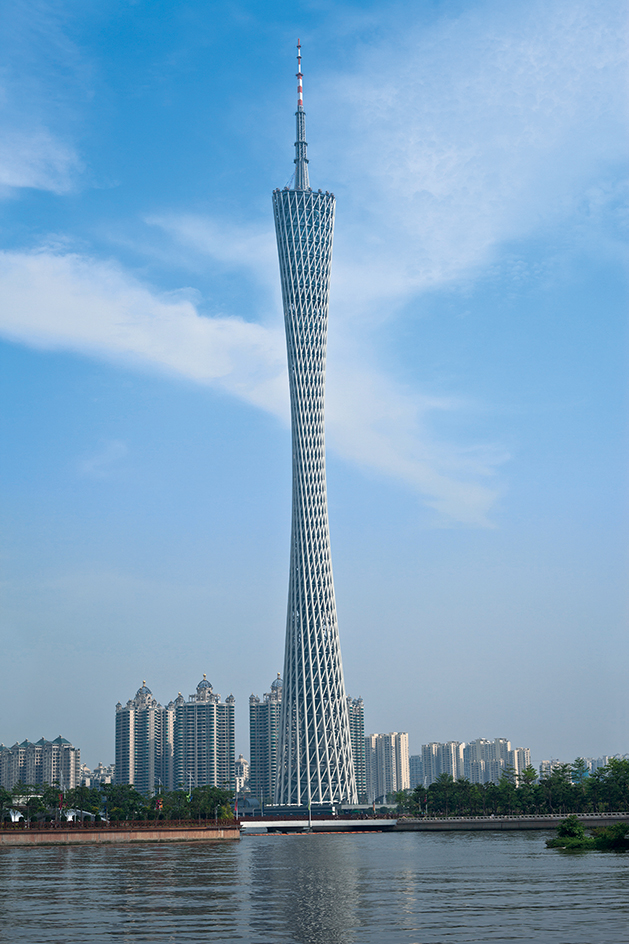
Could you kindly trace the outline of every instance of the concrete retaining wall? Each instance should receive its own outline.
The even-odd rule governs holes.
[[[559,823],[567,814],[557,815],[477,817],[425,818],[415,820],[407,819],[398,820],[394,831],[457,831],[470,830],[474,831],[489,830],[544,830],[555,829]],[[629,812],[620,812],[616,813],[592,814],[576,814],[586,827],[606,826],[618,822],[629,822]]]
[[[195,828],[145,828],[139,829],[127,828],[78,828],[70,829],[62,827],[51,829],[26,828],[12,829],[0,829],[0,846],[59,844],[76,844],[93,843],[104,844],[146,842],[168,842],[226,840],[240,839],[240,830],[239,826],[221,827],[212,827]]]

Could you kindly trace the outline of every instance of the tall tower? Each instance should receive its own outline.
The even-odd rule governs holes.
[[[279,258],[288,358],[292,431],[292,520],[289,587],[276,803],[283,805],[302,805],[358,801],[341,658],[331,563],[325,468],[324,422],[324,399],[328,304],[335,205],[334,194],[312,191],[309,182],[301,65],[301,47],[298,40],[298,100],[296,116],[295,170],[293,186],[272,193]]]

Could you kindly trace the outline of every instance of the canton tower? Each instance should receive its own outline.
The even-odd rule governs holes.
[[[328,304],[335,203],[333,193],[312,190],[309,181],[301,64],[301,47],[298,40],[298,101],[297,105],[294,186],[272,192],[279,260],[288,357],[292,439],[292,518],[289,586],[283,692],[275,803],[282,805],[301,805],[357,802],[357,795],[341,657],[332,572],[326,490],[324,429],[324,399]]]

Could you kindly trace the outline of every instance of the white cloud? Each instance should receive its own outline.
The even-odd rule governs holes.
[[[11,0],[3,4],[0,43],[0,197],[11,197],[20,188],[31,188],[65,194],[74,187],[83,165],[73,142],[76,136],[76,121],[89,94],[90,71],[78,47],[69,36],[70,17],[64,0]]]
[[[104,262],[77,255],[42,253],[0,253],[0,284],[3,301],[0,329],[5,336],[44,348],[64,348],[158,368],[204,383],[214,383],[253,404],[281,415],[285,410],[285,388],[284,343],[281,333],[238,318],[206,318],[199,315],[192,301],[162,295],[139,281],[114,262]]]
[[[427,397],[403,389],[374,369],[337,358],[328,374],[326,415],[330,446],[339,454],[354,463],[403,482],[424,496],[427,504],[439,513],[440,520],[452,520],[471,525],[488,525],[490,512],[500,492],[493,478],[497,467],[509,457],[502,448],[484,445],[462,447],[450,442],[437,442],[429,429],[434,412],[465,410],[465,404],[452,399]]]
[[[113,263],[105,263],[77,255],[60,255],[43,251],[39,253],[0,253],[0,293],[5,301],[0,317],[0,332],[6,337],[39,347],[67,349],[168,372],[214,386],[287,420],[288,400],[283,333],[280,329],[226,317],[208,318],[200,315],[191,300],[163,296]],[[458,405],[446,400],[429,400],[406,394],[375,370],[347,361],[330,384],[329,427],[332,446],[345,458],[403,481],[428,498],[429,504],[448,518],[471,524],[487,524],[487,513],[496,497],[496,489],[476,482],[487,478],[500,457],[487,452],[481,457],[446,445],[436,446],[427,430],[427,417],[432,411],[457,409]],[[110,450],[86,461],[85,474],[102,475],[119,455],[119,446],[114,445],[115,456]],[[232,258],[226,235],[221,251],[227,257]]]
[[[368,346],[368,322],[388,317],[401,304],[426,289],[456,281],[491,263],[502,245],[511,240],[542,233],[577,215],[584,193],[596,194],[596,180],[622,157],[624,6],[612,0],[603,7],[589,0],[505,5],[492,0],[472,6],[460,16],[418,26],[405,14],[403,26],[389,18],[387,35],[356,51],[354,73],[333,76],[310,99],[326,120],[317,130],[318,163],[312,165],[313,177],[343,192],[343,213],[338,222],[332,299],[339,353],[330,365],[328,422],[331,446],[349,460],[411,484],[441,514],[469,523],[484,523],[499,491],[490,476],[505,456],[499,447],[462,447],[435,442],[429,424],[436,413],[461,409],[461,404],[402,389],[375,367]],[[157,368],[223,389],[286,420],[288,405],[283,335],[279,326],[253,323],[260,309],[243,318],[200,316],[193,294],[163,294],[133,277],[118,264],[44,250],[39,253],[8,253],[0,258],[0,284],[5,302],[0,328],[6,336],[35,345],[64,348]],[[269,297],[277,297],[277,260],[269,226],[239,227],[192,214],[154,215],[149,220],[187,250],[193,250],[223,269],[252,276]],[[23,160],[6,165],[5,184],[66,189],[76,157],[51,137],[41,139],[41,163],[29,154],[29,137],[24,138]],[[356,317],[361,319],[361,343],[350,344]]]
[[[251,224],[246,226],[238,226],[227,220],[218,220],[196,214],[184,214],[147,217],[146,222],[150,225],[157,226],[187,249],[211,258],[229,270],[247,270],[254,274],[260,285],[267,289],[279,301],[279,269],[272,225]]]
[[[79,464],[79,474],[88,478],[105,479],[111,476],[116,466],[128,453],[128,449],[125,443],[119,440],[111,440],[106,442],[92,455],[81,460]]]
[[[7,128],[5,123],[0,122],[0,194],[8,192],[15,188],[32,188],[60,193],[64,193],[71,189],[76,174],[82,166],[73,148],[54,136],[47,129],[26,131]]]
[[[345,210],[338,227],[334,296],[349,315],[385,317],[412,293],[450,282],[491,261],[503,242],[543,232],[574,215],[584,191],[603,170],[626,157],[626,11],[624,3],[565,2],[497,3],[493,1],[474,5],[457,19],[445,18],[427,26],[408,17],[388,23],[388,36],[353,51],[352,73],[332,75],[322,88],[309,93],[314,113],[326,117],[316,125],[318,160],[312,163],[313,177],[342,192]]]

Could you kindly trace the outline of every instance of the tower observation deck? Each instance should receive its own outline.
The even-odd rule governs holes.
[[[301,47],[298,40],[298,102],[296,115],[295,172],[293,186],[273,191],[273,202],[287,343],[292,429],[292,518],[289,587],[282,705],[275,802],[282,806],[358,802],[342,666],[330,552],[325,463],[324,422],[325,369],[329,289],[335,206],[334,194],[311,190],[309,180],[301,65]]]

